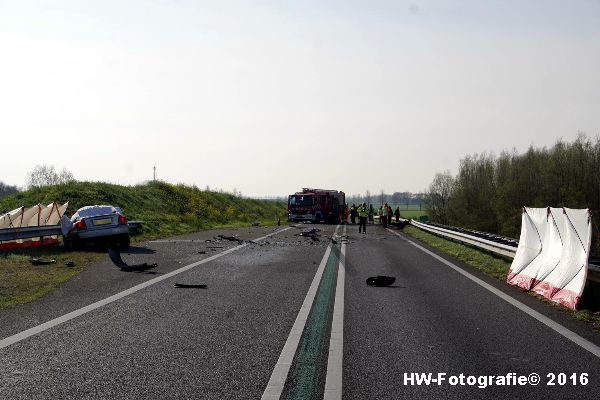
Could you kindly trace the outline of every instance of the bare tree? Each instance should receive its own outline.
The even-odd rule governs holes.
[[[75,180],[73,174],[64,168],[59,172],[57,173],[53,165],[36,165],[32,171],[28,173],[27,183],[27,187],[32,188],[71,182]]]
[[[448,210],[449,202],[454,186],[454,179],[448,170],[443,173],[437,173],[429,187],[429,189],[425,194],[425,204],[430,216],[433,221],[445,224],[448,223]]]
[[[65,183],[74,182],[75,180],[74,175],[69,171],[65,168],[62,168],[60,172],[58,174],[58,183]]]

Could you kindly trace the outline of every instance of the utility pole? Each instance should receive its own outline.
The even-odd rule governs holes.
[[[153,168],[153,180],[155,183],[156,179],[156,165],[154,165]]]

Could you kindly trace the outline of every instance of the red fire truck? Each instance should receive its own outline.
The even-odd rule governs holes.
[[[323,221],[331,223],[338,223],[345,220],[346,205],[344,192],[335,190],[306,188],[302,188],[304,190],[288,196],[288,220],[293,222],[308,221],[315,223]]]

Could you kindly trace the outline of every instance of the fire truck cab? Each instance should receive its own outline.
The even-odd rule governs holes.
[[[301,191],[288,196],[288,220],[293,222],[308,221],[312,223],[326,222],[333,223],[338,223],[345,220],[345,212],[346,208],[344,192],[335,190],[306,188]]]

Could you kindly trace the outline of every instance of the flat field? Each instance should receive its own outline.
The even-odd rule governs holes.
[[[425,206],[414,205],[400,204],[390,204],[395,211],[396,207],[400,207],[401,218],[412,219],[418,219],[422,216],[428,216],[426,209],[425,211]]]

